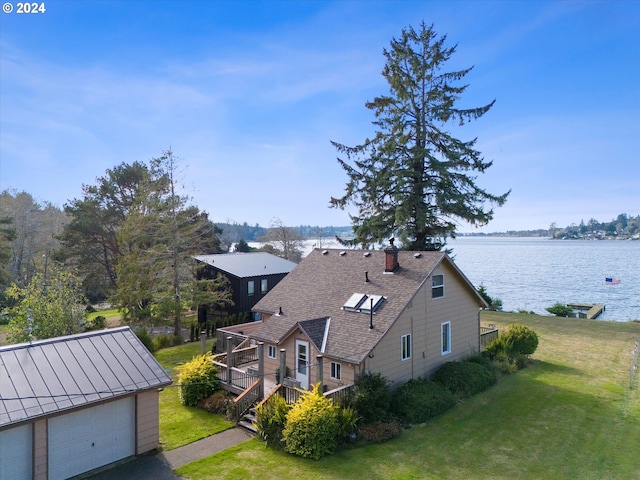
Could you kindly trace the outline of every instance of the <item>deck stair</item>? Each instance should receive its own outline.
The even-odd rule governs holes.
[[[237,424],[255,435],[257,432],[255,425],[256,417],[256,412],[255,408],[251,408],[240,420]]]

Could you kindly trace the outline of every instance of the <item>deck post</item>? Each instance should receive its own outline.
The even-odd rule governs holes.
[[[317,381],[320,385],[320,391],[323,391],[323,357],[322,355],[318,355],[316,356],[317,368]]]
[[[281,384],[283,379],[286,377],[286,349],[280,349],[280,362],[279,373],[280,371],[279,379],[278,383]]]
[[[227,384],[230,385],[232,384],[232,378],[233,356],[233,340],[231,336],[227,336]]]
[[[260,385],[258,393],[260,399],[264,398],[264,342],[259,342],[257,346],[258,358],[258,374],[260,382]]]

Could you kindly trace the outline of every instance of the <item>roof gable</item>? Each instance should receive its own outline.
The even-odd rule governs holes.
[[[128,326],[76,335],[0,347],[0,427],[84,405],[145,390],[158,388],[169,384],[173,381]]]
[[[458,274],[457,281],[461,282],[476,299],[479,307],[483,306],[483,301],[472,286],[447,255],[442,252],[421,252],[397,251],[400,268],[393,272],[385,272],[385,251],[340,250],[336,249],[323,250],[315,249],[288,275],[254,306],[253,310],[267,314],[279,313],[269,318],[252,334],[253,338],[277,344],[298,324],[310,319],[331,318],[330,329],[326,341],[325,355],[359,363],[370,351],[392,325],[434,270],[442,262],[449,263]],[[355,293],[382,299],[372,315],[363,308],[344,308]],[[374,328],[369,328],[371,322]]]
[[[279,274],[288,273],[294,269],[297,264],[293,262],[271,254],[266,252],[236,252],[236,253],[202,255],[193,257],[197,260],[226,273],[242,278]]]

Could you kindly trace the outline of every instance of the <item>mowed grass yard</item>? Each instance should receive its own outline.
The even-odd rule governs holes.
[[[344,450],[318,461],[306,460],[266,447],[256,439],[177,469],[179,475],[192,480],[252,478],[269,479],[295,478],[350,479],[510,479],[640,479],[640,378],[636,378],[632,389],[628,388],[634,343],[640,336],[640,324],[568,319],[521,314],[482,312],[482,324],[494,323],[501,328],[515,322],[526,324],[539,334],[540,343],[532,365],[516,374],[502,378],[495,387],[466,401],[440,417],[405,431],[398,438],[384,444]]]
[[[178,376],[178,366],[189,361],[195,356],[200,355],[200,341],[175,347],[161,349],[155,353],[155,357],[170,375],[174,381],[174,386],[166,387],[160,392],[159,405],[159,420],[160,440],[163,450],[170,450],[236,426],[218,415],[214,415],[196,407],[186,407],[181,404],[179,399]],[[213,339],[207,341],[207,350],[211,351]]]

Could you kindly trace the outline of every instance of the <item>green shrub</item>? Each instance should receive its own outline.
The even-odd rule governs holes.
[[[456,399],[450,391],[440,384],[426,379],[419,378],[410,380],[393,393],[391,404],[391,411],[399,417],[402,421],[413,424],[422,423],[446,411],[455,405]]]
[[[490,372],[495,373],[495,367],[488,355],[484,352],[480,353],[477,353],[467,358],[466,361],[479,364],[485,368]]]
[[[283,439],[286,451],[305,458],[318,459],[334,452],[337,446],[339,434],[339,409],[331,399],[325,397],[317,384],[313,389],[302,393],[300,397],[287,414],[285,427],[283,431]]]
[[[197,405],[199,401],[209,397],[218,387],[217,373],[216,368],[212,361],[212,355],[209,353],[195,357],[190,361],[179,367],[178,382],[180,386],[179,395],[182,404],[188,406],[193,406]]]
[[[477,363],[471,362],[447,362],[440,367],[435,373],[434,380],[444,386],[455,395],[463,398],[472,396],[485,390],[496,383],[497,379],[494,373],[488,370],[483,366]]]
[[[197,405],[200,408],[211,413],[226,416],[230,408],[230,404],[234,403],[232,398],[226,390],[216,390],[213,394],[206,398],[199,401]]]
[[[359,427],[358,432],[358,438],[362,441],[368,443],[383,443],[396,437],[401,433],[400,427],[397,423],[391,422],[376,422],[371,424],[364,424]]]
[[[500,334],[497,338],[490,343],[484,350],[483,355],[487,355],[490,360],[496,360],[499,355],[507,356],[507,348],[504,340],[503,335]]]
[[[568,306],[558,302],[551,307],[546,308],[547,312],[559,317],[568,317],[572,314],[573,310]]]
[[[356,410],[351,407],[339,407],[338,424],[339,424],[338,433],[338,441],[347,442],[356,431],[359,418]]]
[[[286,424],[286,416],[290,409],[283,397],[274,395],[256,409],[256,427],[258,438],[273,446],[284,447],[282,433]]]
[[[140,328],[135,331],[136,335],[139,339],[151,353],[154,353],[157,349],[148,331],[144,328]]]
[[[355,383],[354,388],[354,394],[349,404],[356,410],[362,423],[370,423],[383,420],[388,416],[390,408],[391,398],[391,393],[386,379],[379,373],[361,376]]]
[[[106,328],[106,317],[100,315],[90,319],[85,320],[85,331],[97,330]]]
[[[153,339],[156,350],[160,350],[161,349],[175,346],[180,345],[184,342],[181,336],[170,335],[164,334],[157,334]]]
[[[533,354],[537,348],[538,344],[538,337],[535,331],[524,325],[515,323],[510,325],[502,336],[506,347],[506,350],[510,357],[516,359],[520,356]]]

